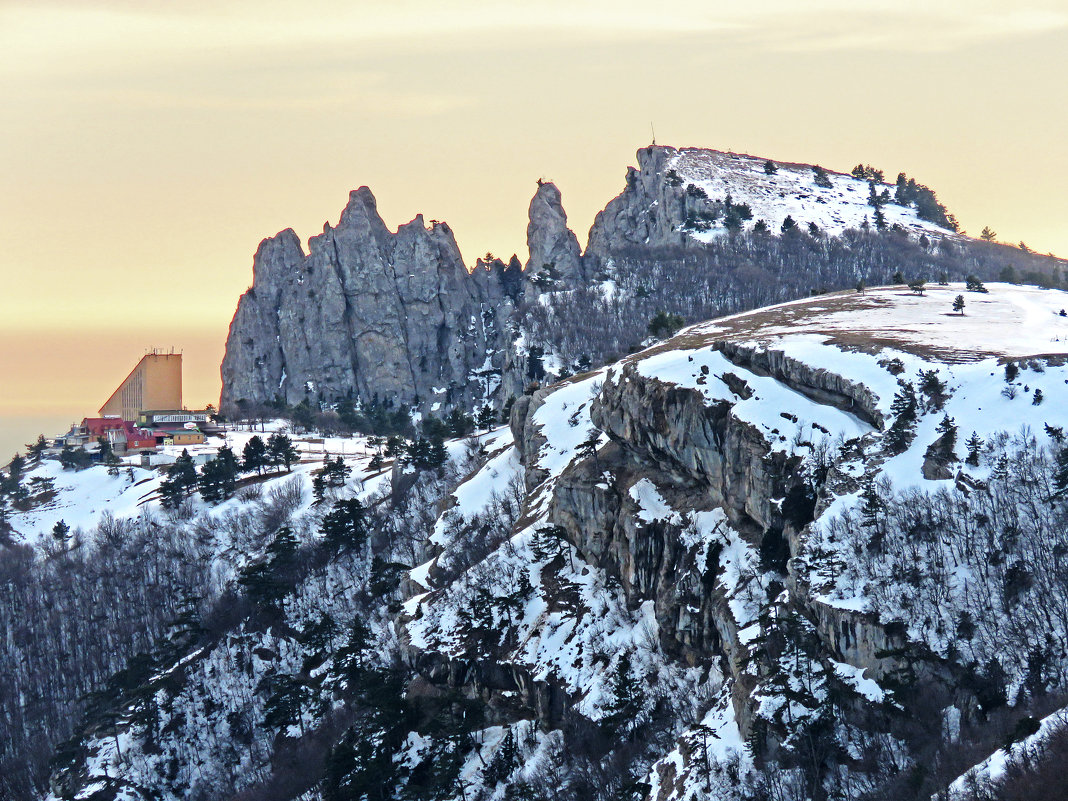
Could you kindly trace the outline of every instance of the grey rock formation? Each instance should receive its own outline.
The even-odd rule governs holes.
[[[700,199],[688,198],[685,186],[671,182],[666,175],[666,163],[678,152],[674,147],[650,146],[637,151],[638,168],[628,167],[624,192],[609,202],[605,209],[597,214],[590,230],[586,257],[603,262],[614,252],[636,247],[653,248],[694,246],[695,242],[679,229],[687,216],[689,207]]]
[[[425,225],[421,215],[392,234],[378,214],[375,199],[366,186],[353,192],[336,228],[326,225],[322,234],[310,239],[306,255],[295,233],[288,229],[261,243],[253,263],[254,284],[240,299],[230,330],[222,370],[222,411],[231,413],[243,407],[273,402],[387,401],[441,413],[454,405],[470,409],[485,403],[498,405],[522,392],[525,355],[514,353],[511,319],[527,293],[543,289],[568,289],[584,282],[583,259],[577,239],[568,226],[559,191],[552,183],[541,183],[529,207],[527,271],[515,256],[508,262],[478,260],[472,272],[465,267],[451,230],[444,222]]]
[[[448,225],[434,222],[427,228],[421,216],[391,233],[379,215],[371,191],[365,187],[352,192],[338,225],[311,239],[307,256],[291,229],[261,243],[254,262],[254,284],[241,298],[231,326],[222,368],[223,389],[221,407],[225,411],[279,399],[291,405],[302,401],[375,400],[442,409],[455,405],[472,406],[493,398],[500,385],[507,319],[514,304],[504,290],[503,267],[481,267],[469,275]]]
[[[754,716],[753,692],[765,667],[757,668],[753,649],[743,639],[711,565],[697,562],[697,552],[686,544],[685,523],[681,520],[642,521],[631,490],[640,480],[652,481],[672,510],[721,509],[729,525],[760,549],[768,536],[784,536],[793,556],[799,551],[797,528],[782,512],[782,497],[805,480],[801,459],[774,451],[758,430],[731,414],[730,401],[708,402],[700,392],[641,374],[633,364],[624,364],[622,371],[606,379],[591,408],[592,421],[611,439],[595,456],[575,462],[557,479],[548,505],[550,522],[563,531],[582,559],[617,577],[631,606],[652,599],[662,648],[686,665],[719,668],[731,679],[735,714],[744,737],[749,737]],[[813,620],[826,654],[864,669],[880,680],[908,668],[927,686],[943,691],[950,684],[947,674],[936,666],[910,667],[913,656],[899,628],[884,626],[875,615],[833,607],[812,595],[808,586],[788,571],[789,603]],[[847,408],[879,425],[882,421],[870,390],[836,373],[803,365],[777,351],[718,341],[717,348],[745,369],[770,376],[820,403]],[[536,460],[547,439],[534,417],[554,390],[547,388],[518,400],[512,410],[511,430],[526,471],[527,489],[531,492],[545,480],[545,473],[536,469]],[[775,746],[772,732],[766,745]]]
[[[538,287],[576,286],[585,280],[579,243],[576,236],[567,226],[567,217],[562,206],[560,190],[550,182],[539,182],[537,191],[530,203],[528,216],[527,239],[529,257],[525,267],[525,276]]]

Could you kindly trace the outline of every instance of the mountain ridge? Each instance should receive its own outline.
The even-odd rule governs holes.
[[[158,506],[163,475],[108,476],[101,466],[57,484],[62,502],[88,506],[107,492],[113,517],[53,509],[15,520],[27,539],[8,547],[3,566],[22,558],[0,597],[20,602],[19,625],[37,634],[7,679],[18,684],[0,695],[5,722],[33,712],[10,706],[46,673],[28,668],[55,657],[54,638],[79,655],[92,649],[75,622],[91,612],[110,636],[138,626],[112,615],[154,615],[141,647],[101,676],[71,740],[56,750],[49,797],[334,799],[358,788],[390,798],[607,799],[623,791],[647,800],[929,797],[998,750],[1020,719],[1045,717],[1068,704],[1068,619],[1059,613],[1068,590],[1053,554],[1067,552],[1064,499],[1051,497],[1068,422],[1068,292],[994,283],[934,286],[921,293],[897,286],[818,296],[696,324],[619,361],[524,394],[512,406],[509,427],[446,443],[444,463],[425,467],[417,451],[390,456],[365,439],[293,434],[306,459],[223,501],[191,497],[171,512]],[[98,608],[82,599],[125,588],[132,570],[138,592],[154,593],[139,571],[157,575],[156,605]],[[51,543],[49,528],[58,513],[79,521],[76,548]],[[327,451],[350,471],[329,485],[323,457]],[[51,630],[43,622],[57,603],[71,624]],[[238,451],[256,432],[234,429],[227,436]],[[59,580],[68,592],[55,600],[37,591]]]
[[[533,327],[541,305],[567,303],[566,294],[603,285],[609,290],[670,259],[717,259],[741,237],[761,237],[760,224],[774,236],[808,237],[824,248],[857,232],[888,253],[865,267],[854,267],[854,281],[877,269],[903,247],[912,249],[911,259],[945,264],[957,280],[972,272],[987,280],[998,277],[996,265],[1033,263],[1048,275],[1062,263],[973,240],[920,218],[907,199],[895,204],[891,190],[905,198],[914,182],[896,187],[818,168],[699,148],[652,146],[638,150],[638,168],[628,168],[624,190],[595,216],[584,251],[568,226],[559,188],[541,181],[528,210],[526,261],[477,260],[473,268],[464,267],[448,225],[434,221],[427,229],[421,214],[392,233],[381,219],[369,188],[355,190],[335,229],[328,224],[304,254],[294,234],[285,232],[262,242],[254,263],[254,283],[241,299],[231,327],[222,368],[222,412],[239,415],[265,405],[310,405],[314,410],[383,404],[439,414],[456,407],[473,412],[486,405],[500,409],[541,373],[531,360],[547,359],[558,371],[572,363],[549,342],[536,342]],[[749,290],[732,273],[710,265],[707,280],[723,284],[713,292],[724,298],[710,312],[730,311],[734,289]],[[666,273],[651,289],[664,311],[682,310]],[[438,288],[438,309],[402,290],[413,282]],[[647,319],[627,321],[634,342],[640,341]],[[829,255],[817,257],[810,287],[818,281]],[[406,257],[395,265],[397,242],[406,242]],[[784,285],[776,301],[801,294]],[[887,231],[876,230],[876,211]],[[890,278],[876,272],[873,284]],[[795,228],[780,233],[788,218]],[[839,276],[829,288],[844,288]]]

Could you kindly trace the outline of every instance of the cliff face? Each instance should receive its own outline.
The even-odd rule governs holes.
[[[945,313],[962,286],[932,288],[923,296],[891,288],[827,295],[700,324],[618,362],[526,394],[512,408],[510,427],[449,444],[450,462],[425,471],[398,459],[385,471],[355,446],[344,459],[353,472],[318,503],[305,503],[321,468],[307,462],[220,507],[190,500],[191,519],[156,514],[151,493],[163,476],[128,482],[125,498],[153,509],[136,532],[110,520],[82,549],[129,537],[128,559],[140,560],[153,542],[201,569],[220,606],[206,627],[118,675],[56,765],[53,798],[72,797],[108,782],[137,798],[234,797],[332,798],[372,777],[384,798],[523,798],[608,801],[626,794],[647,801],[750,801],[772,786],[778,798],[930,798],[973,762],[1005,743],[1004,721],[1044,715],[1068,687],[1068,586],[1063,571],[1068,514],[1064,499],[1051,496],[1068,426],[1065,293],[992,283],[973,317]],[[302,537],[301,559],[281,562],[279,521]],[[405,259],[404,230],[390,243],[391,265]],[[347,544],[336,542],[339,521],[353,512]],[[276,578],[262,592],[248,579],[264,572]],[[200,548],[195,559],[169,543]],[[282,784],[291,770],[304,784]],[[253,433],[234,431],[235,447]],[[1015,420],[1029,426],[1013,439]]]
[[[641,340],[655,311],[706,315],[788,299],[817,286],[840,287],[863,276],[875,284],[888,278],[887,265],[900,263],[902,237],[873,237],[875,254],[847,265],[827,237],[872,228],[869,183],[804,164],[772,164],[764,159],[712,150],[650,146],[637,151],[637,166],[627,169],[625,189],[594,218],[585,252],[568,226],[558,187],[541,181],[528,207],[527,260],[479,262],[469,272],[446,223],[424,224],[421,216],[391,233],[381,218],[368,188],[353,191],[338,224],[308,241],[307,255],[291,229],[262,242],[255,257],[253,286],[241,298],[230,328],[222,370],[222,410],[235,411],[239,404],[387,401],[442,413],[457,405],[470,411],[486,402],[498,408],[540,377],[540,369],[529,370],[528,357],[542,358],[560,374],[613,360]],[[774,292],[761,287],[775,265],[752,264],[759,257],[734,252],[735,233],[787,231],[789,222],[799,254],[786,254],[785,265],[811,250],[807,264]],[[912,204],[887,200],[879,207],[886,226],[909,238],[917,258],[926,260],[940,241],[949,254],[964,241],[952,232],[920,218]],[[659,267],[664,256],[709,264],[706,275],[685,274],[677,287]],[[994,267],[985,270],[971,255],[939,269],[996,276]],[[621,291],[611,308],[599,302],[610,297],[569,291]],[[613,274],[612,256],[625,256],[629,275]],[[896,188],[888,185],[875,188],[889,199]],[[689,298],[678,288],[687,282],[695,288]],[[992,266],[1006,256],[988,252]]]
[[[366,186],[353,192],[338,224],[310,240],[306,256],[295,233],[288,229],[261,243],[253,262],[254,283],[241,298],[230,328],[222,370],[222,411],[279,400],[291,405],[303,401],[385,401],[435,410],[498,403],[522,391],[524,361],[513,352],[510,319],[526,294],[578,286],[585,280],[581,251],[574,233],[568,228],[559,190],[552,183],[540,183],[530,205],[527,235],[529,254],[525,271],[519,262],[478,261],[473,272],[466,269],[450,228],[436,221],[427,228],[421,215],[391,233],[377,212],[375,199]]]
[[[523,276],[536,285],[570,287],[581,285],[586,279],[583,267],[581,250],[576,235],[567,227],[567,218],[562,205],[560,192],[554,184],[541,181],[528,209],[527,243],[529,255]]]
[[[943,474],[928,477],[920,467],[932,447],[939,451],[960,491],[953,503],[966,504],[984,467],[966,468],[947,449],[938,421],[949,419],[996,443],[1003,394],[995,358],[975,352],[980,340],[991,343],[1016,325],[1014,313],[1041,301],[1047,323],[1057,315],[1057,297],[1002,289],[985,301],[1000,307],[966,333],[945,331],[955,347],[934,356],[932,331],[947,324],[943,301],[880,290],[861,300],[842,294],[779,308],[791,321],[761,313],[699,326],[607,369],[524,396],[512,407],[511,434],[527,492],[516,535],[459,580],[429,569],[407,626],[414,650],[478,672],[500,663],[558,689],[558,702],[596,720],[612,715],[603,690],[622,653],[641,662],[649,704],[633,712],[639,721],[660,703],[658,685],[708,699],[698,724],[678,736],[672,751],[650,770],[647,799],[732,798],[733,789],[709,786],[709,761],[745,772],[761,760],[778,760],[792,782],[892,787],[892,752],[921,764],[933,753],[941,726],[983,729],[988,701],[977,688],[975,655],[962,656],[959,647],[991,648],[1018,672],[1027,661],[992,630],[985,646],[950,644],[938,616],[959,614],[918,599],[931,595],[952,606],[940,580],[923,578],[910,555],[930,513],[948,498]],[[563,724],[515,681],[479,688],[506,720],[533,717],[555,727]],[[913,436],[903,452],[889,442],[902,424],[891,411],[892,398],[926,381]],[[472,582],[488,597],[526,611],[483,628],[464,622]],[[854,517],[864,486],[877,488],[886,510],[900,502],[897,521]],[[956,545],[947,521],[930,545],[949,571]],[[433,564],[447,563],[458,540],[440,539]],[[1042,394],[1059,385],[1047,366],[1025,382],[1042,377]],[[1019,337],[1008,347],[1017,357],[1042,343]],[[892,315],[897,338],[892,356],[882,353]],[[848,346],[824,342],[835,329],[851,331]],[[822,761],[811,771],[796,766],[816,753]],[[605,588],[597,604],[584,591],[590,584]],[[832,755],[865,752],[867,763]],[[880,545],[882,536],[902,538],[893,548]],[[982,604],[988,590],[964,590]],[[1060,410],[1046,435],[1059,435]]]
[[[465,268],[451,230],[443,222],[426,226],[420,216],[391,234],[380,217],[370,190],[364,187],[352,193],[338,225],[311,239],[305,256],[294,233],[288,230],[262,243],[254,261],[254,285],[242,297],[231,326],[222,368],[223,384],[222,409],[231,411],[242,401],[256,404],[279,398],[287,403],[354,398],[412,404],[471,405],[493,394],[503,364],[501,318],[507,318],[510,306],[497,271],[485,270],[473,277]]]
[[[693,198],[688,201],[686,187],[680,183],[669,182],[666,175],[667,166],[678,151],[672,147],[653,146],[637,150],[638,168],[628,167],[626,175],[626,189],[597,214],[590,230],[587,253],[592,258],[604,260],[614,252],[631,248],[648,248],[684,246],[692,241],[680,228],[687,215],[687,210],[695,205]]]

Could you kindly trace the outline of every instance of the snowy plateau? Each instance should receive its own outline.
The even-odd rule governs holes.
[[[292,469],[249,478],[230,499],[212,505],[194,496],[174,510],[160,507],[161,473],[134,465],[63,473],[52,461],[29,467],[26,476],[54,480],[54,498],[11,519],[13,533],[0,558],[0,663],[11,667],[0,703],[8,739],[0,751],[48,762],[49,786],[40,794],[13,770],[0,781],[0,795],[56,799],[651,799],[993,799],[1023,762],[1037,763],[1063,730],[1068,702],[1068,315],[1068,293],[989,282],[977,292],[959,284],[830,293],[694,325],[608,366],[543,387],[516,400],[508,425],[448,442],[444,465],[418,470],[366,438],[290,432],[301,457]],[[325,459],[340,459],[348,474],[314,493]],[[283,429],[280,421],[226,435],[237,453],[253,435]],[[702,165],[682,155],[672,168],[698,179]],[[69,543],[57,544],[49,534],[61,518],[73,529]],[[856,224],[843,205],[823,226]],[[89,629],[110,643],[105,654],[91,650]]]

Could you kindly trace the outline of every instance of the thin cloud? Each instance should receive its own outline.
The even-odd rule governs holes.
[[[897,14],[875,13],[845,13],[818,25],[811,20],[798,16],[791,18],[792,24],[752,34],[751,42],[786,52],[820,52],[857,50],[907,52],[944,52],[991,42],[1053,32],[1068,29],[1068,14],[1041,10],[1021,10],[979,14],[966,17],[935,13],[919,13],[906,19]]]
[[[225,49],[233,53],[287,51],[342,45],[368,50],[413,47],[452,47],[459,38],[467,46],[494,48],[537,47],[546,44],[653,40],[682,35],[730,36],[732,40],[785,51],[878,49],[883,50],[942,50],[1068,28],[1068,14],[1051,0],[1009,6],[984,0],[893,0],[873,0],[859,4],[853,0],[809,0],[801,13],[793,0],[752,0],[748,4],[686,0],[654,5],[647,2],[548,0],[508,3],[461,1],[397,0],[388,4],[320,0],[298,4],[277,2],[177,3],[122,0],[63,2],[9,0],[0,7],[0,71],[9,74],[67,73],[106,69],[133,61],[142,64]]]

